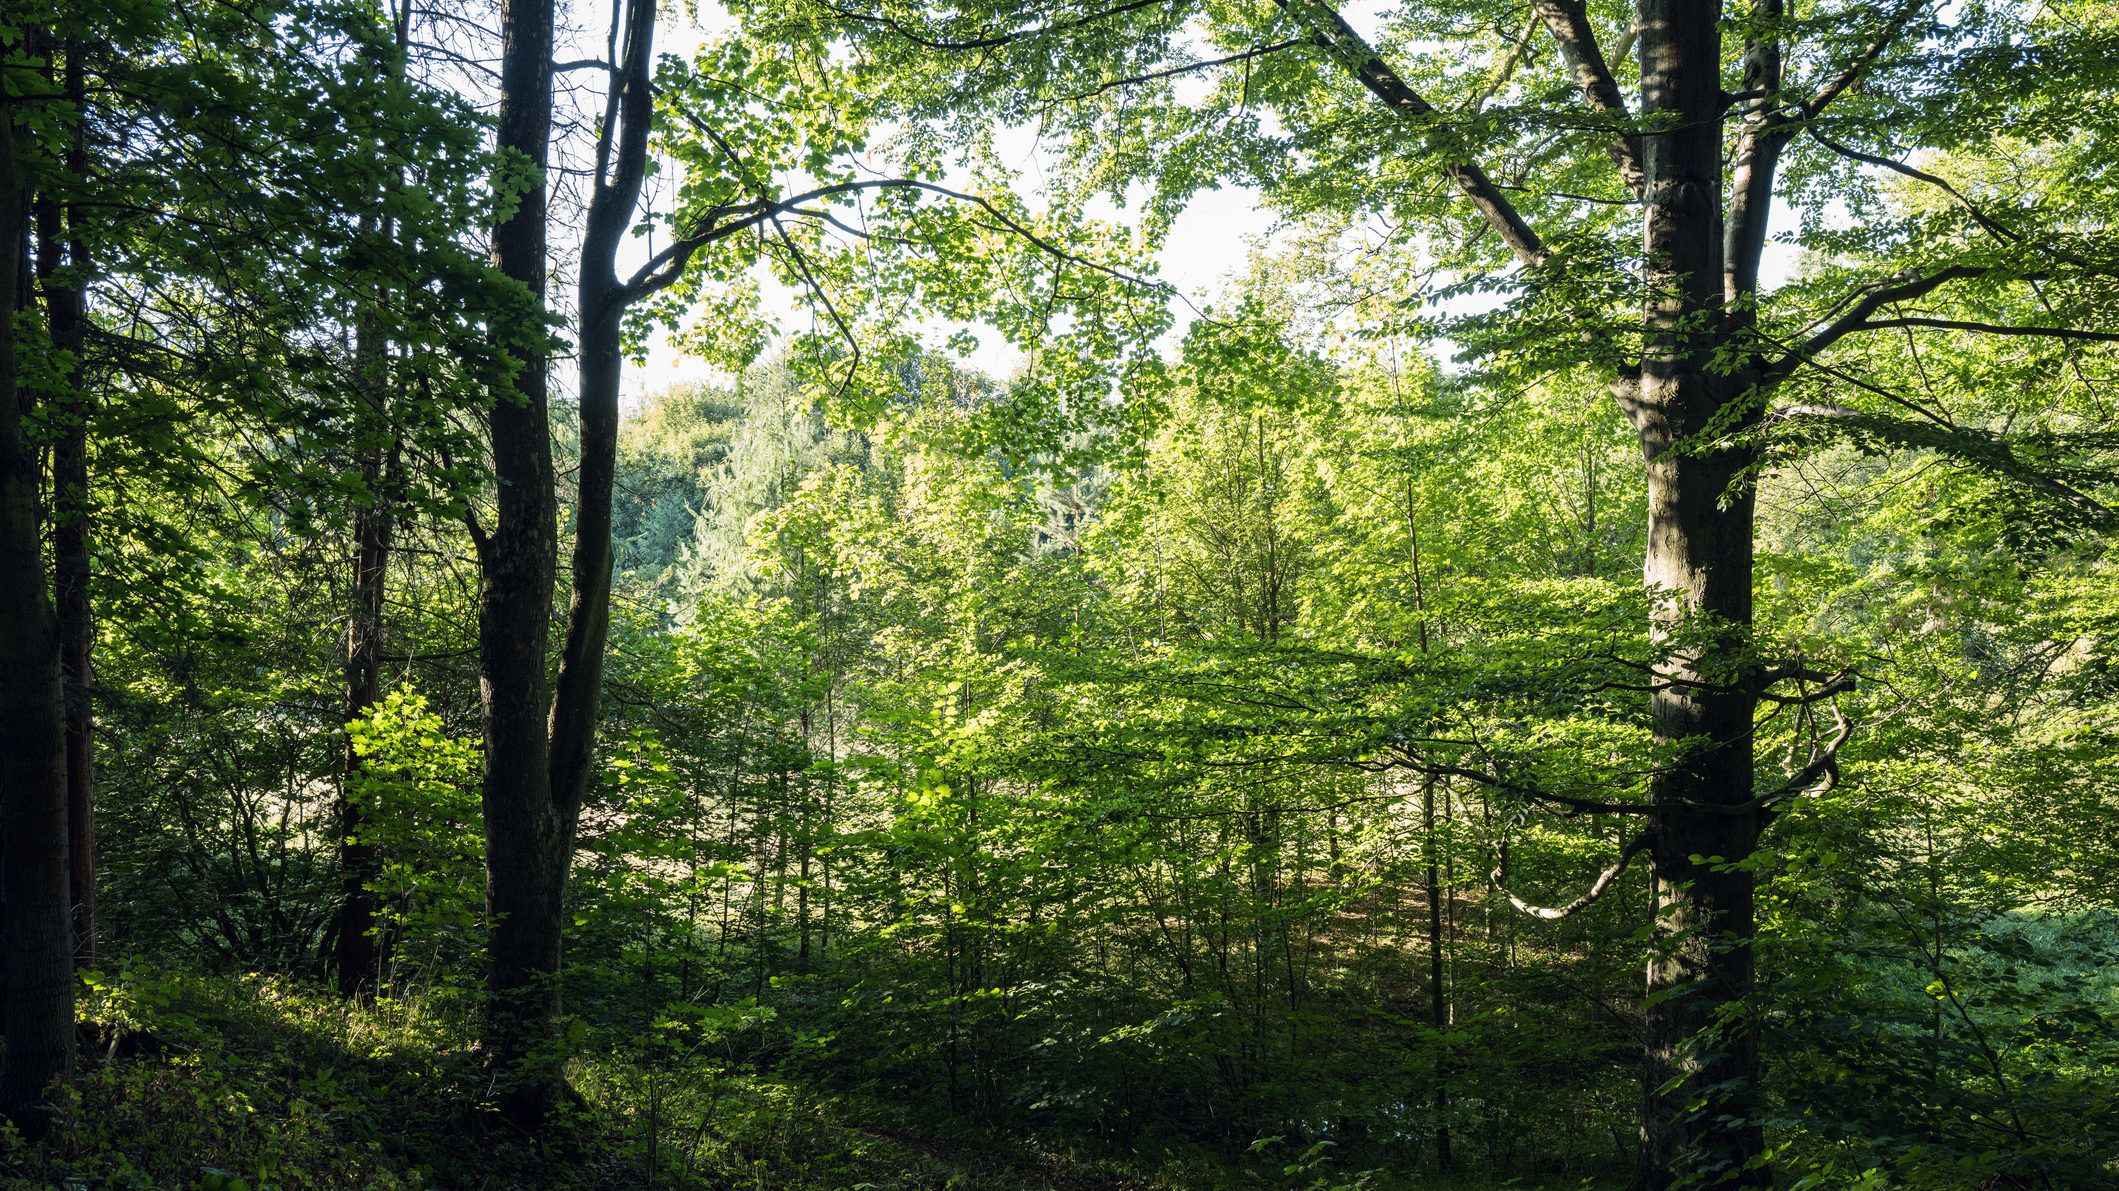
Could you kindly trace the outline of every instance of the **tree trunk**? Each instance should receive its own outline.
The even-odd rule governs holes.
[[[1644,1180],[1649,1187],[1771,1185],[1763,1154],[1756,1027],[1747,1015],[1753,983],[1754,885],[1752,874],[1731,867],[1752,855],[1762,823],[1754,804],[1750,639],[1754,520],[1749,449],[1702,445],[1741,437],[1751,424],[1752,379],[1713,366],[1732,333],[1723,308],[1722,105],[1717,0],[1649,0],[1641,5],[1640,57],[1646,125],[1663,129],[1645,137],[1646,349],[1630,410],[1647,458],[1650,524],[1644,577],[1655,601],[1655,634],[1672,655],[1663,662],[1651,712],[1657,744],[1685,750],[1651,779],[1653,869],[1666,892],[1649,967],[1643,1137]]]
[[[616,260],[644,183],[652,105],[649,85],[655,5],[639,0],[622,8],[624,52],[614,77],[618,123],[602,130],[580,264],[578,299],[580,444],[572,593],[555,690],[544,672],[557,559],[557,503],[547,410],[546,356],[542,338],[507,345],[520,364],[514,392],[495,405],[490,426],[499,504],[494,532],[481,544],[481,680],[486,750],[484,796],[488,858],[489,957],[486,1042],[500,1079],[503,1112],[524,1127],[539,1124],[564,1089],[556,1037],[565,886],[593,758],[608,623],[612,566],[611,511],[615,470],[623,313],[632,295],[616,280]],[[503,52],[498,144],[535,164],[540,176],[493,238],[495,262],[506,275],[525,284],[541,313],[545,291],[546,199],[542,178],[550,140],[554,0],[502,0]]]
[[[356,508],[353,529],[353,588],[348,612],[344,720],[349,723],[366,716],[380,699],[382,631],[390,546],[390,510],[386,499],[397,468],[400,444],[389,425],[389,348],[378,310],[357,321],[354,360],[366,428],[359,445],[364,498]],[[351,998],[371,995],[379,985],[385,960],[376,922],[377,907],[372,886],[380,871],[379,852],[372,838],[363,837],[363,809],[354,796],[360,761],[349,738],[342,756],[340,801],[341,894],[335,930],[334,966],[340,994]],[[411,13],[408,0],[398,0],[390,7],[397,52],[390,68],[401,78],[409,42]],[[363,233],[378,232],[385,245],[395,237],[393,217],[363,219]],[[377,303],[388,302],[387,292],[377,292]]]
[[[87,320],[84,290],[89,262],[72,205],[48,194],[37,203],[37,276],[46,307],[51,348],[70,357],[62,388],[49,396],[55,433],[52,446],[53,570],[63,690],[70,895],[75,964],[85,969],[96,965],[95,866],[91,682],[93,627],[90,599],[88,428],[92,405],[83,385]],[[63,78],[54,78],[75,105],[81,104],[86,88],[78,41],[67,42]],[[77,183],[87,175],[83,133],[77,123],[69,138],[63,164],[66,177]]]
[[[504,349],[518,365],[512,392],[501,392],[491,412],[489,432],[498,499],[494,528],[479,540],[481,579],[479,625],[483,758],[482,799],[487,857],[488,970],[483,1041],[493,1066],[504,1114],[528,1128],[539,1124],[556,1099],[561,1076],[553,1044],[558,1007],[561,897],[573,830],[553,800],[549,764],[547,648],[554,590],[557,542],[555,480],[547,415],[547,353],[543,321],[546,284],[546,169],[551,123],[553,0],[502,0],[503,46],[497,132],[503,170],[529,168],[535,173],[493,238],[494,266],[528,291],[522,317],[499,323]]]
[[[353,591],[348,617],[344,719],[349,723],[367,715],[380,698],[380,650],[389,545],[389,517],[380,492],[387,468],[384,448],[379,441],[363,453],[362,472],[367,498],[355,514]],[[373,838],[363,830],[364,809],[355,793],[361,765],[349,736],[342,758],[341,816],[341,895],[336,932],[336,976],[340,994],[350,997],[370,996],[377,987],[382,961],[376,930],[376,902],[372,886],[379,869],[379,853]],[[356,353],[368,367],[381,368],[380,351],[369,347],[374,328],[365,325],[359,333],[363,341]],[[371,388],[375,414],[381,414],[382,389],[379,383]]]
[[[4,801],[4,836],[0,836],[0,896],[5,902],[5,1053],[0,1059],[0,1110],[33,1136],[42,1132],[50,1118],[40,1102],[52,1080],[72,1077],[75,1059],[71,908],[68,852],[66,747],[58,621],[46,588],[40,529],[38,459],[25,434],[13,318],[0,327],[0,798]],[[12,104],[0,118],[0,277],[10,286],[9,310],[21,302],[28,187],[16,157]]]

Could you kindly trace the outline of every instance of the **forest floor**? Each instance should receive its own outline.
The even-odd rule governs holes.
[[[171,1188],[187,1191],[294,1189],[737,1188],[786,1191],[1188,1191],[1196,1187],[1472,1191],[1503,1187],[1588,1187],[1600,1184],[1434,1180],[1377,1171],[1329,1171],[1319,1162],[1300,1170],[1268,1155],[1234,1159],[1200,1150],[1105,1154],[969,1129],[914,1130],[883,1107],[756,1073],[690,1065],[679,1071],[615,1055],[583,1061],[573,1069],[579,1104],[535,1138],[513,1130],[480,1108],[483,1075],[464,1019],[421,1001],[354,1008],[319,989],[261,977],[213,979],[134,972],[121,981],[94,982],[83,1033],[84,1075],[49,1136],[34,1144],[0,1130],[0,1188]]]

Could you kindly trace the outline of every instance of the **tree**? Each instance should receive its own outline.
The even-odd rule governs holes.
[[[50,1083],[73,1075],[76,1046],[73,1017],[73,898],[69,879],[67,749],[59,623],[46,582],[40,502],[41,468],[34,441],[25,425],[24,381],[32,392],[43,386],[24,373],[16,316],[25,288],[15,284],[29,264],[22,251],[31,230],[31,201],[37,175],[18,146],[17,127],[35,128],[49,116],[34,99],[47,81],[10,63],[0,76],[0,200],[0,274],[13,288],[6,327],[0,327],[0,624],[0,786],[6,818],[0,830],[0,874],[4,874],[5,925],[4,1062],[0,1062],[0,1111],[35,1135],[48,1120],[40,1104]]]
[[[1833,356],[1872,333],[1962,331],[2081,343],[2110,338],[2093,326],[2108,255],[2088,235],[2110,194],[2035,173],[1970,196],[1932,170],[1846,142],[1889,126],[1930,152],[1977,152],[1993,139],[1990,111],[2059,110],[2061,89],[2033,63],[2045,54],[2078,62],[2106,33],[2008,5],[1949,14],[1920,2],[1793,9],[1773,0],[1734,10],[1715,0],[1647,0],[1624,6],[1541,0],[1520,37],[1512,8],[1474,3],[1408,7],[1384,16],[1384,47],[1317,0],[1281,0],[1271,8],[1128,4],[1083,8],[889,3],[786,5],[764,19],[832,28],[861,46],[892,111],[976,140],[995,134],[966,120],[967,109],[1069,135],[1061,157],[1083,181],[1118,193],[1129,179],[1149,182],[1148,229],[1165,229],[1188,195],[1232,177],[1261,187],[1283,210],[1352,227],[1419,228],[1429,263],[1402,286],[1427,300],[1477,297],[1487,310],[1415,314],[1500,377],[1558,376],[1608,387],[1640,438],[1648,509],[1645,573],[1655,643],[1647,698],[1656,760],[1643,802],[1549,798],[1559,808],[1621,810],[1642,823],[1620,860],[1645,853],[1665,894],[1648,979],[1642,1158],[1648,1184],[1767,1185],[1754,991],[1754,850],[1789,801],[1833,782],[1847,726],[1819,734],[1784,770],[1758,764],[1757,721],[1777,708],[1817,709],[1853,689],[1853,674],[1779,655],[1753,621],[1754,498],[1764,468],[1820,423],[1895,441],[1921,441],[2018,479],[2023,493],[2103,516],[2096,498],[2056,490],[2017,454],[2044,439],[1940,422]],[[1875,210],[1883,183],[1909,178],[1956,201],[1849,232],[1826,215],[1836,201]],[[1767,285],[1769,227],[1778,209],[1799,215],[1795,238],[1831,262],[1788,286]],[[2033,293],[2055,311],[2041,323],[1896,312],[1951,298],[1994,309]],[[2114,80],[2092,67],[2065,86],[2108,103]],[[2032,121],[2033,156],[2080,154]]]
[[[862,111],[816,120],[752,110],[760,92],[790,109],[816,84],[776,58],[750,58],[743,47],[708,47],[732,78],[675,66],[659,86],[654,74],[654,0],[631,0],[614,12],[605,110],[593,147],[575,306],[580,459],[569,573],[571,591],[555,681],[545,681],[549,621],[557,581],[558,505],[548,414],[547,342],[541,317],[524,317],[502,332],[515,377],[493,402],[488,421],[497,498],[493,530],[474,529],[482,567],[480,643],[491,930],[486,1042],[505,1082],[504,1110],[519,1123],[540,1121],[560,1091],[551,1033],[557,1021],[563,897],[579,816],[592,771],[611,609],[613,487],[620,427],[618,398],[626,337],[635,308],[666,291],[680,304],[712,278],[733,279],[768,259],[826,315],[850,354],[837,391],[845,396],[860,373],[863,345],[826,283],[856,284],[857,274],[828,267],[850,258],[875,269],[870,251],[829,259],[788,225],[851,227],[833,208],[872,194],[886,195],[893,234],[854,232],[862,241],[969,255],[998,241],[1012,249],[979,285],[937,278],[935,302],[957,306],[1026,272],[1057,291],[1069,273],[1128,288],[1140,284],[1112,267],[1061,249],[995,201],[913,177],[874,177],[851,158],[867,133]],[[544,177],[551,149],[553,8],[550,0],[510,0],[503,4],[498,137],[502,174],[496,186],[517,197],[494,231],[494,263],[528,298],[527,312],[544,310],[548,218]],[[639,214],[659,93],[684,130],[664,130],[674,157],[693,172],[670,219],[672,238],[628,277],[618,276],[618,251]],[[1153,315],[1090,320],[1076,333],[1082,350],[1099,349],[1138,366],[1163,320]],[[1015,321],[1018,338],[1052,339],[1053,306],[1046,301],[1037,322]],[[1109,364],[1062,374],[1078,390],[1099,388]],[[967,209],[969,217],[938,218],[922,197]],[[807,354],[820,366],[840,363],[812,337]],[[798,191],[783,182],[797,166],[811,183]],[[722,243],[736,248],[708,266],[702,254]],[[737,344],[727,354],[746,360],[756,347]],[[1071,416],[1085,420],[1096,405],[1082,402]]]

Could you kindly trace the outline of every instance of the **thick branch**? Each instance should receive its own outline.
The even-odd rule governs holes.
[[[1392,110],[1409,117],[1426,119],[1438,115],[1436,108],[1406,84],[1383,60],[1380,54],[1331,7],[1317,0],[1274,0],[1285,12],[1312,29],[1317,44],[1341,62],[1365,88]],[[1474,163],[1445,164],[1444,171],[1520,261],[1532,265],[1541,264],[1550,254],[1538,235],[1488,176]]]
[[[1630,122],[1631,116],[1588,18],[1586,0],[1537,0],[1535,7],[1538,14],[1559,45],[1561,55],[1590,107],[1619,121]],[[1639,134],[1629,131],[1609,147],[1612,159],[1628,189],[1638,196],[1642,193],[1645,180]]]
[[[1760,796],[1754,804],[1769,822],[1789,802],[1797,798],[1816,798],[1828,793],[1837,785],[1840,775],[1838,760],[1839,753],[1852,735],[1852,721],[1834,704],[1836,728],[1833,738],[1817,751],[1810,762],[1774,789]]]
[[[1742,59],[1744,89],[1765,97],[1750,105],[1742,118],[1735,149],[1732,177],[1732,197],[1725,232],[1724,259],[1724,304],[1747,319],[1753,315],[1745,299],[1755,292],[1766,238],[1780,156],[1791,136],[1791,123],[1774,109],[1772,98],[1783,87],[1784,57],[1778,27],[1784,15],[1782,0],[1757,0],[1752,17],[1757,27],[1746,42]]]
[[[1785,17],[1783,0],[1758,0],[1753,17],[1759,26],[1747,41],[1742,59],[1744,95],[1753,99],[1743,116],[1735,150],[1731,207],[1726,231],[1724,301],[1733,309],[1755,292],[1773,201],[1773,191],[1781,154],[1797,131],[1858,82],[1928,0],[1909,0],[1887,16],[1884,29],[1844,69],[1801,106],[1783,111],[1779,97],[1784,85],[1784,53],[1779,26]]]

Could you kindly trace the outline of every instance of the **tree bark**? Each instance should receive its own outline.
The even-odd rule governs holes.
[[[382,637],[391,526],[388,492],[396,472],[400,445],[389,426],[390,398],[389,347],[378,310],[357,319],[354,361],[365,430],[358,444],[364,496],[355,511],[353,530],[353,585],[348,612],[343,718],[348,724],[367,715],[380,699]],[[340,800],[341,893],[336,924],[334,968],[340,994],[354,998],[369,996],[379,987],[385,957],[377,926],[373,884],[381,869],[377,844],[363,833],[363,808],[354,796],[360,762],[349,736],[342,755]],[[390,67],[401,79],[410,32],[410,4],[395,2],[391,14],[397,52]],[[385,245],[394,238],[393,217],[363,219],[363,232],[378,232]],[[376,302],[387,303],[388,291],[379,289]]]
[[[92,506],[89,498],[88,429],[93,406],[85,385],[87,247],[80,238],[75,208],[49,192],[36,202],[38,282],[44,299],[51,347],[69,359],[61,387],[47,398],[53,408],[52,479],[52,542],[55,606],[60,643],[67,774],[67,826],[74,957],[77,967],[90,968],[96,964],[95,838],[93,812],[92,622],[89,584]],[[63,76],[54,79],[77,109],[86,94],[80,44],[71,40],[66,44]],[[63,172],[72,185],[86,177],[84,133],[76,123],[63,156]]]
[[[1723,305],[1724,264],[1719,0],[1647,0],[1641,6],[1639,53],[1643,85],[1645,136],[1646,349],[1630,410],[1647,458],[1649,525],[1645,579],[1655,603],[1653,631],[1670,655],[1661,665],[1651,712],[1657,744],[1683,751],[1651,780],[1651,857],[1666,894],[1649,967],[1643,1137],[1644,1182],[1656,1191],[1675,1186],[1763,1187],[1772,1182],[1763,1158],[1756,1027],[1746,1014],[1753,986],[1754,880],[1734,865],[1752,855],[1762,823],[1754,801],[1750,641],[1754,526],[1750,448],[1728,446],[1753,425],[1754,376],[1715,367],[1734,330]]]
[[[0,1059],[0,1110],[30,1135],[41,1134],[50,1119],[42,1101],[51,1082],[72,1077],[76,1053],[67,823],[66,743],[57,616],[48,594],[40,531],[38,458],[24,431],[14,319],[0,325],[0,799],[4,799],[4,835],[0,835],[0,897],[5,901],[5,1053]],[[29,189],[16,155],[12,103],[0,115],[0,277],[10,286],[9,312],[21,304]]]
[[[499,500],[495,529],[481,544],[481,684],[486,746],[484,796],[488,858],[489,955],[486,1042],[500,1079],[503,1112],[524,1127],[540,1123],[564,1089],[557,1045],[564,894],[578,819],[592,767],[608,627],[612,562],[611,511],[616,458],[623,312],[635,295],[616,278],[616,260],[645,179],[652,100],[649,89],[655,5],[639,0],[621,9],[624,45],[596,158],[595,183],[588,210],[578,286],[580,447],[571,601],[554,690],[545,669],[557,560],[557,505],[547,410],[546,358],[542,339],[506,345],[520,364],[515,389],[492,412],[491,437]],[[526,285],[541,312],[545,293],[546,201],[542,178],[551,132],[553,0],[504,0],[499,145],[530,159],[540,178],[494,235],[495,262],[506,275]]]
[[[505,1115],[528,1128],[539,1124],[557,1097],[561,1072],[553,1047],[558,1009],[561,897],[572,832],[552,798],[546,657],[556,572],[557,508],[547,409],[547,351],[542,320],[546,287],[546,170],[551,129],[553,0],[503,0],[497,143],[505,170],[528,168],[534,172],[510,214],[493,231],[493,261],[498,270],[527,290],[524,315],[496,328],[516,366],[512,391],[498,395],[488,427],[498,497],[494,528],[478,542],[481,573],[479,624],[483,751],[482,800],[487,857],[488,970],[482,1034]]]

